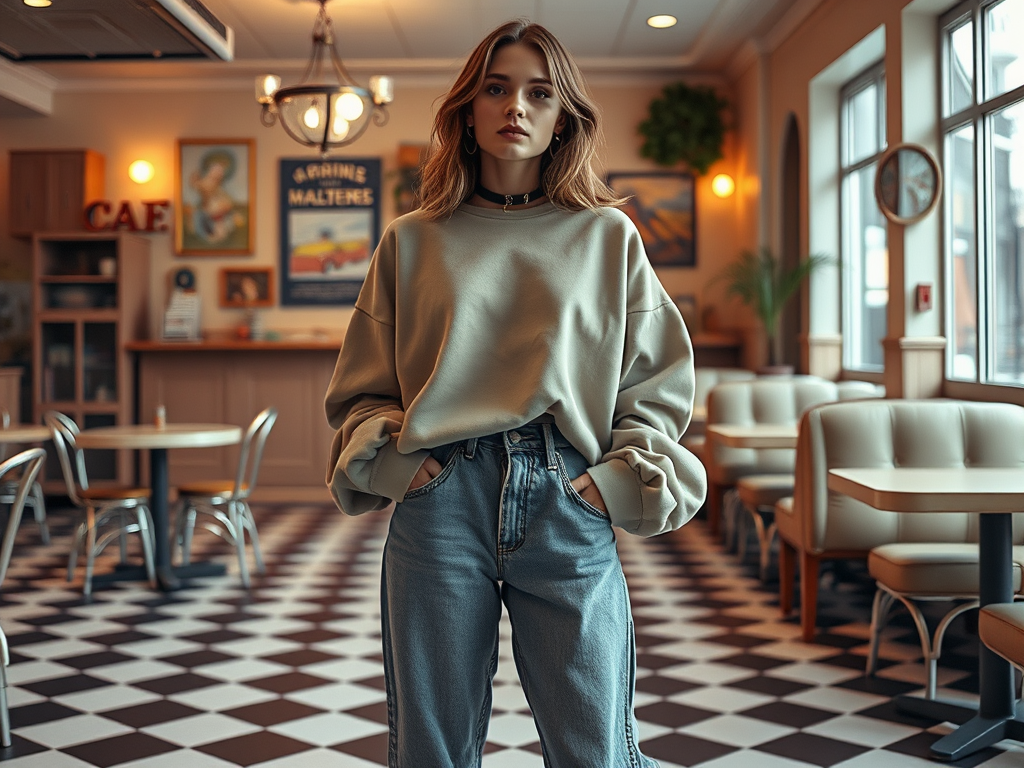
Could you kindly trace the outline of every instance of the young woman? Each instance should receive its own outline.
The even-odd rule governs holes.
[[[389,767],[404,768],[479,767],[488,725],[502,602],[511,618],[515,662],[540,735],[546,765],[555,768],[646,768],[657,764],[639,752],[633,708],[635,663],[632,620],[612,524],[644,537],[673,529],[690,519],[703,500],[706,481],[701,463],[677,444],[690,418],[694,386],[691,347],[682,319],[648,263],[637,231],[591,168],[599,133],[597,113],[573,59],[547,29],[515,20],[496,29],[476,48],[438,110],[421,188],[422,207],[389,226],[372,260],[325,400],[329,423],[337,430],[326,479],[341,510],[356,515],[396,503],[385,548],[382,581],[382,631],[390,729]]]

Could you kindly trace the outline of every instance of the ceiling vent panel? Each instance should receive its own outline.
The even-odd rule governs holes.
[[[219,20],[198,0],[80,0],[72,10],[30,8],[19,3],[0,6],[0,53],[15,61],[213,58],[230,61],[234,54],[234,32]]]

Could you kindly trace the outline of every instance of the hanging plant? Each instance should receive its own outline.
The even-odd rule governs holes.
[[[728,103],[719,97],[713,89],[708,87],[689,87],[681,82],[665,86],[660,97],[650,103],[648,118],[640,123],[638,130],[645,138],[640,154],[664,166],[672,166],[682,161],[699,174],[704,174],[713,163],[722,158],[722,147],[725,131],[722,111]]]

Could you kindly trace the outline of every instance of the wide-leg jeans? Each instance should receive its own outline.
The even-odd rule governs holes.
[[[635,643],[627,591],[609,518],[578,495],[569,482],[588,468],[587,462],[551,424],[540,424],[440,447],[432,452],[444,470],[426,485],[411,492],[394,511],[385,548],[382,579],[382,630],[390,732],[388,764],[393,768],[469,768],[480,765],[491,711],[491,689],[498,658],[498,625],[503,601],[511,620],[513,653],[519,676],[533,714],[547,768],[656,768],[657,763],[640,754],[634,713]]]

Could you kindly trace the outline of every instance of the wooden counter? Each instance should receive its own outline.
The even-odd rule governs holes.
[[[342,340],[323,335],[291,336],[275,341],[245,341],[223,333],[195,342],[135,341],[126,346],[136,356],[138,377],[138,422],[151,422],[157,405],[165,405],[168,423],[183,422],[227,423],[246,427],[259,411],[273,404],[280,414],[266,444],[254,499],[265,501],[309,501],[330,499],[325,485],[326,467],[333,433],[324,417],[323,402]],[[221,448],[173,451],[169,458],[170,484],[234,477],[238,458],[238,445]],[[148,462],[140,461],[141,481],[148,482]]]

